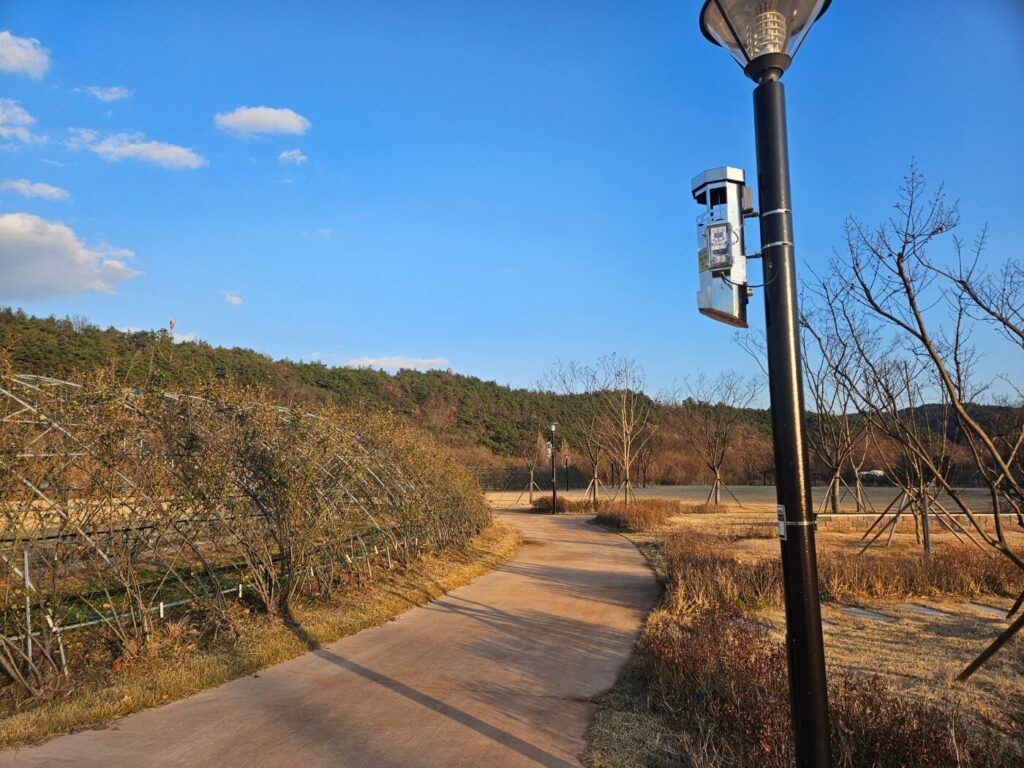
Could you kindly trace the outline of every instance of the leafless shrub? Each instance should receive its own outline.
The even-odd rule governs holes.
[[[589,499],[571,499],[559,494],[555,508],[555,514],[593,514],[593,502]],[[552,500],[550,495],[544,495],[533,500],[532,505],[533,509],[540,512],[551,512],[552,508]]]
[[[600,504],[597,515],[597,522],[626,532],[639,532],[655,530],[666,525],[671,517],[679,514],[683,510],[678,502],[669,500],[652,498],[640,498],[627,503],[623,501],[605,501]]]
[[[76,635],[76,657],[69,653],[67,633],[78,624],[96,625],[85,633],[110,650],[108,664],[150,648],[158,618],[180,605],[197,619],[192,624],[198,632],[230,633],[231,615],[225,595],[244,589],[258,608],[290,621],[292,601],[326,599],[337,589],[356,587],[381,571],[403,565],[424,552],[460,544],[486,526],[490,515],[474,478],[429,439],[389,416],[358,414],[326,406],[307,411],[277,406],[266,394],[220,383],[192,395],[126,389],[104,372],[77,384],[0,372],[0,670],[10,692],[34,697],[73,683],[74,673],[99,659]]]

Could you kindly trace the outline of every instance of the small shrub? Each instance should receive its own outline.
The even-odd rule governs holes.
[[[627,532],[640,532],[654,530],[665,526],[670,518],[680,513],[681,505],[675,501],[651,498],[633,500],[627,504],[621,501],[609,502],[601,502],[597,515],[597,522]]]
[[[589,499],[569,499],[562,495],[558,495],[555,510],[555,514],[593,514],[593,502]],[[535,511],[551,513],[552,509],[552,502],[550,494],[534,498],[530,505]]]

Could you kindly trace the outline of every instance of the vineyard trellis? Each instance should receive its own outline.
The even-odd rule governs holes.
[[[420,554],[462,543],[485,526],[490,516],[474,479],[436,446],[390,416],[360,414],[326,406],[315,410],[279,407],[265,394],[220,384],[190,395],[128,388],[101,374],[78,383],[8,372],[0,375],[0,594],[0,673],[23,695],[38,696],[76,673],[67,633],[88,627],[126,654],[145,645],[164,611],[186,604],[214,627],[230,628],[229,596],[247,594],[261,609],[290,621],[293,599],[327,599],[337,591],[374,577],[374,570],[408,563]]]

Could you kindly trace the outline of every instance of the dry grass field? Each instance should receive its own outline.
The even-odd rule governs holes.
[[[1018,571],[1007,562],[933,527],[933,558],[926,562],[912,526],[900,526],[888,547],[882,542],[860,555],[864,525],[843,521],[821,526],[818,539],[826,652],[830,676],[837,765],[1017,765],[1024,759],[1024,645],[1019,638],[1004,648],[964,684],[955,676],[1008,625],[1003,615],[1024,585]],[[773,710],[786,709],[784,657],[784,623],[773,495],[766,500],[762,489],[738,489],[744,507],[732,503],[716,513],[698,505],[706,499],[707,488],[671,489],[656,506],[671,498],[682,512],[644,532],[631,532],[628,524],[617,526],[645,552],[667,588],[662,606],[651,615],[635,656],[615,689],[603,700],[592,728],[589,765],[605,767],[680,765],[710,766],[787,764],[786,746],[776,737],[758,729],[774,726],[788,739],[788,720]],[[871,489],[883,507],[893,495],[892,489]],[[758,689],[741,694],[748,682],[737,675],[759,680]],[[1015,531],[1010,542],[1024,548],[1024,535]],[[783,671],[764,668],[773,657]],[[781,688],[781,697],[759,689]]]

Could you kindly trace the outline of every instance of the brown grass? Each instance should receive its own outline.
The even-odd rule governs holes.
[[[193,614],[159,628],[161,636],[147,648],[145,655],[123,660],[114,670],[102,670],[64,697],[34,702],[18,711],[6,711],[0,723],[0,748],[8,748],[102,723],[132,712],[172,701],[302,654],[323,644],[388,621],[412,607],[423,604],[473,580],[511,558],[522,538],[514,528],[498,520],[464,546],[422,557],[404,570],[397,569],[355,593],[337,597],[331,604],[308,603],[295,606],[296,627],[264,614],[235,606],[236,635],[232,643],[223,637],[213,641],[194,626],[204,618]]]
[[[785,768],[793,763],[785,646],[771,638],[766,626],[742,614],[717,608],[690,616],[660,612],[653,617],[641,643],[649,664],[650,683],[656,696],[673,715],[678,726],[690,732],[713,734],[703,745],[703,765],[746,765]],[[989,739],[976,723],[969,723],[961,713],[898,694],[878,676],[833,672],[830,678],[830,707],[833,735],[833,759],[835,766],[1007,766],[1015,764],[1008,745]]]
[[[600,704],[591,729],[587,764],[596,768],[632,766],[788,766],[793,763],[778,555],[767,557],[763,546],[744,550],[745,535],[763,539],[762,525],[743,531],[732,524],[707,526],[715,535],[690,529],[634,537],[667,586],[661,608],[653,612],[638,644],[638,651],[615,688]],[[905,613],[894,603],[883,610],[900,616],[899,626],[851,619],[827,602],[823,610],[838,626],[826,631],[835,766],[1011,766],[1024,762],[1019,733],[1021,713],[1019,676],[1021,654],[1012,649],[974,677],[968,689],[951,681],[960,668],[991,639],[991,619],[957,615],[935,618]],[[1014,595],[1021,587],[1019,578],[985,553],[953,546],[939,548],[929,562],[916,552],[881,552],[859,557],[850,551],[831,549],[822,557],[822,591],[828,599],[883,596],[897,600],[913,595],[947,596]]]
[[[580,499],[569,498],[564,495],[557,495],[555,514],[593,514],[594,510],[592,501],[586,498]],[[534,499],[531,504],[531,508],[536,511],[550,513],[552,508],[552,501],[550,495],[545,495]]]
[[[929,560],[919,553],[907,553],[897,556],[881,551],[859,555],[836,549],[824,551],[819,560],[819,583],[823,601],[839,601],[858,599],[899,599],[953,595],[965,598],[990,596],[1015,597],[1024,589],[1024,577],[1007,559],[973,548],[951,545],[936,550]],[[740,609],[754,609],[782,605],[781,568],[777,556],[767,557],[749,556],[738,559],[734,547],[721,536],[701,533],[691,529],[672,532],[664,540],[665,575],[677,610],[721,604]]]
[[[994,552],[961,545],[950,545],[936,549],[931,558],[926,558],[920,551],[893,556],[883,552],[869,552],[859,555],[833,550],[824,552],[819,562],[819,580],[823,599],[834,600],[865,597],[890,599],[918,596],[954,595],[968,597],[991,595],[1016,597],[1024,588],[1024,575],[1006,558]]]
[[[633,532],[651,531],[664,527],[672,517],[688,511],[689,505],[684,505],[677,501],[654,498],[641,498],[626,503],[619,501],[601,503],[597,515],[597,522],[622,531]]]

